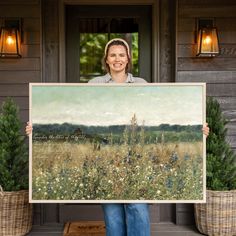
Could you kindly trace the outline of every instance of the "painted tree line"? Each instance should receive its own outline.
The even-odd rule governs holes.
[[[79,141],[83,142],[88,141],[93,142],[97,142],[105,144],[122,144],[124,141],[129,143],[133,140],[132,136],[136,133],[144,137],[142,139],[144,143],[160,143],[164,141],[167,142],[188,142],[201,141],[202,138],[201,125],[176,125],[162,124],[158,126],[145,126],[144,120],[141,125],[138,124],[136,115],[134,114],[130,121],[129,125],[96,126],[92,126],[76,125],[67,123],[59,124],[35,124],[34,127],[33,140],[37,141],[45,141],[49,140],[60,141]],[[139,142],[137,138],[137,142]]]

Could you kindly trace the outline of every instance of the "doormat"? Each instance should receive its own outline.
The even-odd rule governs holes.
[[[68,222],[65,224],[63,236],[105,236],[105,225],[103,221],[76,221],[74,222]]]

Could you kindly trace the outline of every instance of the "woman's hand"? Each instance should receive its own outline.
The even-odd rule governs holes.
[[[28,136],[32,133],[33,127],[32,129],[32,124],[29,122],[27,122],[27,126],[25,127],[25,131]]]
[[[206,138],[209,134],[210,130],[208,126],[208,122],[207,124],[206,122],[202,129],[203,134],[206,135]]]

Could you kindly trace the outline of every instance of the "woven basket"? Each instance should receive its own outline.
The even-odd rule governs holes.
[[[194,204],[195,221],[198,229],[201,233],[211,236],[231,236],[236,235],[236,190],[228,191],[213,191],[207,190],[206,195],[206,204]]]
[[[0,186],[0,235],[3,236],[22,236],[28,233],[30,230],[32,226],[32,204],[29,204],[29,195],[28,191],[24,190],[14,192],[3,192]]]

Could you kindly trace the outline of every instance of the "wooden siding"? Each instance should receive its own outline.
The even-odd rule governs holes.
[[[231,0],[224,1],[218,0],[178,0],[177,12],[178,12],[176,21],[177,29],[176,49],[177,53],[176,62],[176,82],[207,82],[207,95],[217,98],[226,117],[229,121],[228,128],[228,140],[234,150],[236,151],[236,62],[236,29],[235,25],[236,21],[236,2]],[[203,17],[215,17],[215,23],[218,29],[220,48],[220,55],[215,58],[196,58],[197,45],[195,41],[196,19]],[[176,224],[184,224],[194,222],[193,211],[193,204],[176,204]]]
[[[41,82],[41,59],[40,40],[41,28],[40,24],[41,19],[40,6],[40,0],[9,0],[7,1],[0,1],[0,18],[2,23],[5,17],[18,17],[22,19],[22,24],[23,38],[21,48],[22,58],[18,59],[6,59],[0,58],[0,104],[9,96],[13,97],[16,102],[20,108],[20,117],[22,122],[27,122],[29,118],[29,105],[28,98],[29,94],[28,89],[28,82]]]
[[[207,95],[215,97],[219,102],[226,118],[228,119],[228,139],[233,149],[236,151],[236,26],[236,2],[231,0],[226,1],[214,0],[210,0],[206,1],[202,0],[179,0],[178,4],[177,49],[178,53],[177,62],[177,71],[176,82],[207,82]],[[220,51],[220,55],[214,58],[196,58],[196,54],[197,46],[195,41],[196,19],[203,17],[213,17],[218,30]]]

